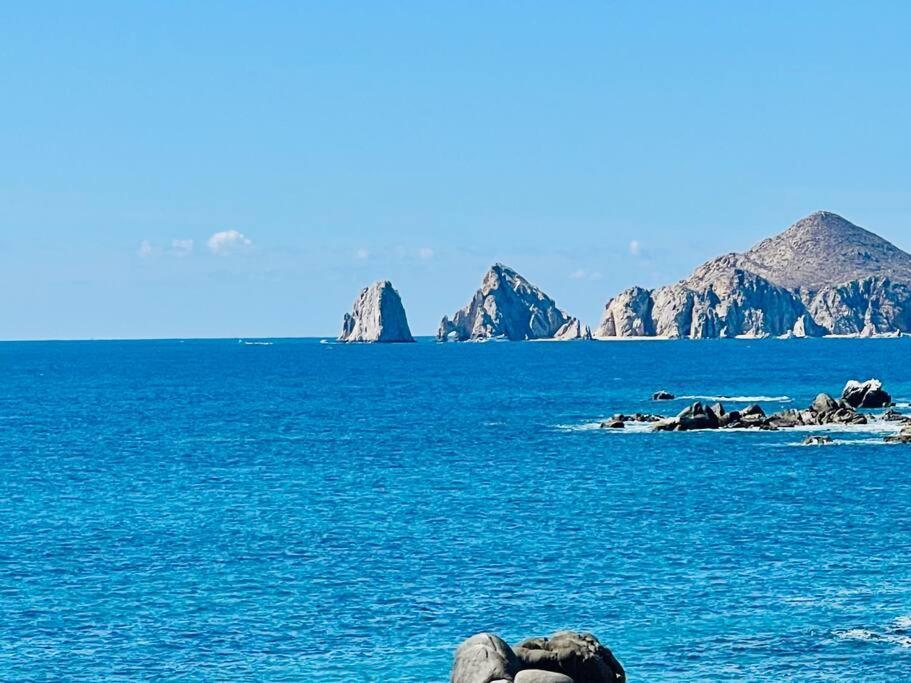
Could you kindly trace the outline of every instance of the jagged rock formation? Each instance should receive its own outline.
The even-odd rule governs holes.
[[[820,336],[827,334],[871,335],[911,331],[911,256],[878,236],[828,212],[817,212],[799,221],[778,236],[764,240],[743,254],[727,254],[702,264],[687,280],[650,291],[637,286],[624,291],[609,301],[595,337],[644,336],[707,338],[715,337]]]
[[[410,331],[401,298],[389,281],[377,281],[360,292],[354,303],[352,312],[344,316],[343,325],[338,340],[344,342],[376,342],[389,343],[414,341]]]
[[[558,308],[553,300],[512,269],[498,263],[491,267],[484,277],[481,287],[466,307],[456,312],[452,318],[444,317],[439,328],[438,339],[457,341],[497,339],[516,340],[551,339],[591,339],[591,333],[588,327]]]
[[[610,650],[604,646],[592,634],[563,631],[548,638],[536,638],[525,640],[513,649],[504,641],[491,633],[479,633],[463,642],[457,649],[449,683],[626,683],[626,674],[623,667]]]
[[[892,402],[891,395],[883,389],[881,380],[871,379],[864,382],[853,380],[848,381],[842,392],[842,400],[853,408],[877,408],[889,406]]]

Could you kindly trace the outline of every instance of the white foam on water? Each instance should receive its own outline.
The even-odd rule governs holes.
[[[858,439],[833,439],[831,442],[822,444],[808,444],[801,442],[795,442],[787,444],[788,446],[804,448],[835,446],[850,446],[863,445],[886,446],[894,445],[887,442],[882,439],[866,438]]]
[[[835,424],[813,425],[801,425],[782,429],[779,431],[799,432],[803,433],[864,434],[870,434],[887,435],[899,432],[902,424],[893,422],[881,421],[872,421],[865,424]]]
[[[624,428],[601,428],[602,422],[612,422],[611,418],[604,418],[603,420],[573,424],[560,424],[554,425],[554,428],[563,432],[574,432],[598,430],[608,433],[624,434],[625,433],[643,433],[650,432],[652,423],[644,422],[626,422]]]
[[[907,632],[911,627],[911,616],[901,616],[896,618],[881,632],[866,628],[857,628],[835,631],[834,635],[838,638],[848,640],[857,640],[869,642],[880,642],[897,645],[906,648],[911,648],[911,636]]]
[[[788,396],[780,396],[750,395],[740,396],[710,395],[685,395],[676,397],[679,399],[717,401],[742,402],[790,402],[794,399]]]

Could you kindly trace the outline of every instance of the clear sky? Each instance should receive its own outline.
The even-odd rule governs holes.
[[[829,209],[911,250],[911,2],[349,2],[135,2],[2,3],[0,20],[0,338],[334,336],[359,288],[378,278],[390,278],[400,290],[415,334],[432,334],[441,318],[467,302],[489,264],[502,260],[540,286],[570,312],[595,325],[609,296],[632,284],[652,286],[680,279],[707,257],[747,247],[817,209]]]

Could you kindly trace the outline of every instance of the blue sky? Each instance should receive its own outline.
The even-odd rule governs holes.
[[[4,3],[0,17],[0,339],[55,338],[335,335],[360,286],[389,277],[402,294],[414,333],[433,334],[440,318],[466,303],[489,263],[505,261],[551,294],[562,307],[594,325],[607,298],[631,284],[652,286],[679,279],[710,255],[746,248],[815,209],[829,208],[911,250],[911,51],[907,39],[910,3],[765,2],[371,3]]]

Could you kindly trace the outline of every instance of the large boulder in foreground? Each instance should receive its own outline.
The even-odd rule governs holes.
[[[519,664],[516,654],[508,644],[496,635],[488,633],[479,633],[465,640],[457,649],[449,683],[491,683],[502,681],[512,682],[519,668]]]
[[[497,636],[489,633],[479,633],[464,641],[457,649],[449,683],[626,683],[625,671],[609,649],[605,647],[592,634],[564,631],[547,638],[535,638],[524,641],[514,649]]]
[[[354,303],[352,313],[345,314],[341,333],[337,339],[342,342],[378,342],[383,343],[414,342],[400,296],[389,281],[377,281],[360,292]]]
[[[490,339],[519,340],[550,339],[590,339],[590,330],[576,319],[559,309],[551,298],[509,267],[498,263],[491,267],[485,275],[481,287],[466,306],[455,313],[451,318],[443,317],[437,336],[440,341],[481,341]]]
[[[881,381],[873,378],[863,383],[852,379],[846,384],[842,393],[842,399],[845,403],[854,408],[874,408],[885,407],[891,404],[892,400],[890,394],[883,389]]]
[[[524,641],[514,649],[519,661],[521,670],[534,669],[559,673],[569,677],[575,683],[625,683],[626,679],[625,671],[609,649],[603,646],[594,635],[584,633],[558,632],[549,638],[535,638]]]

